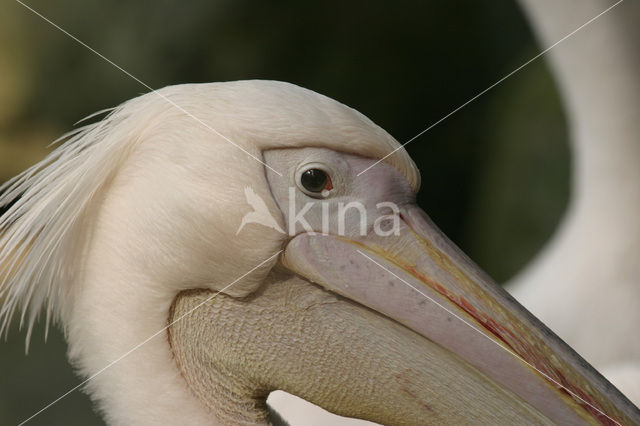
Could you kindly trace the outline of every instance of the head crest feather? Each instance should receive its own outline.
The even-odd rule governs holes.
[[[81,256],[81,232],[76,232],[82,225],[84,216],[91,201],[116,172],[143,131],[136,123],[140,118],[132,120],[132,114],[149,96],[142,96],[110,110],[107,116],[98,122],[86,125],[67,133],[53,143],[60,145],[43,160],[0,186],[0,207],[7,209],[0,219],[0,334],[6,334],[16,311],[20,311],[20,327],[27,326],[27,345],[39,313],[46,307],[46,320],[47,330],[50,323],[63,309],[62,303],[73,282],[73,265]]]

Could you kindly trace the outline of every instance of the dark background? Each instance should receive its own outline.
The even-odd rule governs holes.
[[[359,110],[404,143],[541,51],[516,2],[508,0],[477,1],[305,2],[194,1],[190,2],[65,0],[50,2],[39,0],[26,3],[155,89],[177,83],[255,79],[285,80],[323,93]],[[532,258],[553,232],[567,203],[569,162],[564,115],[544,59],[530,65],[406,146],[422,172],[423,183],[418,202],[450,237],[498,281],[505,281]],[[83,118],[148,90],[13,0],[5,0],[0,9],[0,182],[41,159],[48,151],[47,145]],[[24,352],[24,335],[15,324],[6,342],[0,342],[0,425],[17,424],[80,382],[65,360],[65,345],[59,333],[51,333],[45,345],[43,324],[37,325],[28,356]],[[101,424],[85,395],[75,392],[34,419],[30,424]]]

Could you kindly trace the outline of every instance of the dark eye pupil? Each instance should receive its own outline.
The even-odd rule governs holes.
[[[304,188],[308,191],[318,193],[322,191],[326,186],[328,181],[328,177],[325,171],[318,169],[310,169],[301,174],[301,183]]]

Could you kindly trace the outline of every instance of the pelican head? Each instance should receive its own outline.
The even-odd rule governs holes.
[[[268,422],[266,395],[277,389],[296,394],[335,413],[390,424],[420,424],[442,422],[599,424],[640,422],[638,410],[592,368],[483,273],[450,242],[414,203],[421,179],[413,161],[390,135],[355,110],[321,95],[290,84],[270,80],[172,86],[126,102],[101,121],[74,132],[51,156],[5,185],[1,204],[14,203],[0,221],[0,264],[4,264],[2,322],[5,328],[17,310],[30,330],[40,310],[61,323],[68,341],[70,360],[87,381],[87,390],[111,424],[259,424]]]

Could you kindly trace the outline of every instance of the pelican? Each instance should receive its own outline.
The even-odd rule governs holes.
[[[444,236],[414,202],[421,178],[414,164],[395,139],[357,111],[314,92],[286,83],[267,80],[170,86],[135,98],[114,109],[104,119],[74,132],[45,159],[4,185],[0,204],[11,205],[0,220],[0,264],[4,265],[0,316],[4,330],[18,311],[29,333],[39,313],[60,324],[68,341],[68,358],[86,383],[86,389],[108,424],[266,424],[274,420],[265,403],[270,392],[283,389],[337,414],[387,424],[479,423],[484,424],[640,424],[640,411],[584,360],[482,272]]]
[[[574,162],[573,167],[572,198],[567,213],[556,235],[531,265],[509,283],[509,290],[513,295],[614,383],[636,404],[640,404],[640,310],[637,305],[640,301],[640,91],[640,30],[637,24],[640,8],[638,2],[626,2],[586,30],[550,51],[550,63],[566,105],[569,121]],[[601,0],[555,2],[544,0],[524,0],[523,5],[543,45],[549,45],[612,4]]]

